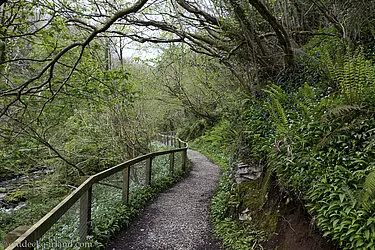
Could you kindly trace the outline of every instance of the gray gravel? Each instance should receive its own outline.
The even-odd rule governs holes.
[[[220,172],[220,168],[212,163],[204,155],[192,150],[188,150],[188,156],[191,162],[192,168],[188,177],[178,183],[170,189],[163,193],[140,214],[139,218],[128,230],[121,233],[107,248],[108,250],[131,249],[189,249],[208,249],[217,250],[224,249],[219,241],[215,239],[211,225],[209,221],[209,205],[217,184]]]

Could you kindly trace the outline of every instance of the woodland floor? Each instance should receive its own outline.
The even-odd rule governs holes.
[[[203,155],[190,149],[187,154],[191,162],[191,170],[190,175],[170,189],[159,195],[148,207],[143,210],[137,220],[125,231],[121,233],[107,246],[107,250],[138,249],[174,249],[189,250],[196,249],[219,250],[224,248],[220,242],[215,238],[209,218],[209,210],[210,200],[214,194],[220,173],[220,168],[212,163]],[[280,208],[281,215],[275,236],[267,242],[263,249],[294,250],[331,250],[338,249],[324,239],[312,225],[311,220],[300,204],[293,202]],[[274,191],[275,199],[279,199],[276,195],[280,192]]]

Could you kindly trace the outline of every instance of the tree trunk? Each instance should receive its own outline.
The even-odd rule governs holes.
[[[285,29],[284,28],[276,19],[263,3],[259,0],[249,0],[249,2],[259,13],[271,26],[275,32],[277,37],[278,41],[282,47],[285,54],[284,56],[284,60],[285,64],[289,67],[293,67],[295,62],[294,53],[291,44],[290,39]]]
[[[0,68],[1,70],[1,65],[4,61],[5,63],[6,55],[6,51],[5,53],[6,47],[5,42],[1,40],[0,41]]]

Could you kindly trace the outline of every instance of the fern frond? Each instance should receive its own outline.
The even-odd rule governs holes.
[[[357,204],[358,200],[356,193],[357,192],[355,192],[351,189],[350,189],[348,185],[344,184],[342,187],[343,190],[347,196],[350,200],[352,204]]]
[[[305,82],[303,87],[299,89],[299,95],[300,95],[302,100],[305,102],[313,101],[315,99],[315,95],[313,89],[309,84]]]
[[[328,67],[332,79],[336,81],[340,91],[345,97],[347,103],[360,103],[363,94],[364,87],[374,84],[375,76],[375,68],[370,60],[366,59],[363,52],[363,49],[360,48],[352,54],[349,54],[344,62],[334,64],[330,61]]]
[[[281,132],[285,131],[288,125],[288,121],[283,107],[281,103],[282,102],[286,100],[286,97],[283,91],[280,87],[276,85],[271,85],[273,86],[269,86],[269,88],[264,90],[264,92],[270,95],[271,99],[269,104],[268,107],[271,112],[271,115],[277,127]]]
[[[283,92],[282,88],[274,84],[269,87],[269,88],[271,92],[272,92],[274,97],[275,97],[280,101],[282,102],[286,100],[286,96]]]
[[[375,171],[374,171],[370,173],[369,173],[366,178],[364,185],[364,189],[368,192],[370,192],[374,194],[375,194]]]
[[[366,177],[365,181],[363,185],[363,191],[362,195],[361,202],[362,207],[368,210],[372,209],[371,208],[371,204],[372,204],[375,197],[375,171],[371,171]]]
[[[351,114],[351,112],[355,111],[359,111],[361,110],[361,106],[355,104],[353,105],[336,105],[331,109],[327,111],[328,112],[323,115],[323,120],[326,121],[327,121],[341,117],[345,117]]]
[[[298,101],[298,107],[302,110],[305,117],[307,118],[310,113],[311,113],[307,105],[306,105],[302,102]]]

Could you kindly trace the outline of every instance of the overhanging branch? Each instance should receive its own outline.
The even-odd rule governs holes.
[[[106,21],[102,27],[96,29],[87,37],[85,41],[73,43],[67,46],[56,55],[36,76],[31,78],[24,83],[19,86],[12,89],[0,92],[0,97],[15,97],[1,110],[0,117],[1,117],[5,114],[12,105],[21,100],[21,96],[41,89],[45,86],[51,82],[53,75],[53,71],[56,64],[64,55],[75,48],[80,47],[83,51],[89,43],[96,37],[100,34],[108,30],[116,21],[125,16],[134,13],[138,12],[149,0],[138,0],[134,5],[130,7],[123,10],[119,11]],[[28,88],[31,84],[41,78],[49,70],[49,75],[46,81],[38,85]],[[79,61],[81,57],[79,57],[78,62]]]

